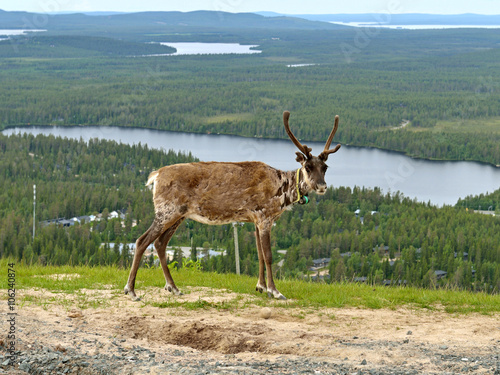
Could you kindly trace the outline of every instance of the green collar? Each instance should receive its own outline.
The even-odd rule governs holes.
[[[296,186],[298,198],[297,199],[294,203],[305,204],[309,203],[309,199],[308,199],[307,195],[305,195],[301,196],[300,191],[299,185],[300,173],[301,168],[299,168],[297,169],[296,178]]]

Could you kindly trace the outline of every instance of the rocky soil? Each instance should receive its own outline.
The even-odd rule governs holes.
[[[187,288],[188,294],[176,298],[156,289],[145,290],[142,302],[133,302],[117,290],[87,290],[79,292],[77,296],[40,290],[22,290],[23,302],[16,307],[16,361],[9,358],[7,350],[7,302],[2,303],[2,331],[0,335],[0,374],[307,374],[394,374],[398,375],[429,374],[483,374],[500,375],[500,315],[454,315],[438,311],[403,309],[391,310],[339,309],[316,310],[285,307],[287,302],[268,303],[272,315],[266,319],[265,311],[253,303],[260,297],[241,297],[228,292],[201,288]],[[189,310],[183,307],[153,307],[150,303],[155,302],[199,302],[200,308]],[[229,309],[209,307],[215,304],[236,300],[240,306]]]

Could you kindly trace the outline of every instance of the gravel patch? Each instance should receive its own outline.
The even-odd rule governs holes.
[[[182,308],[160,308],[137,304],[121,296],[107,301],[103,307],[81,309],[56,302],[48,306],[25,305],[17,309],[15,361],[9,355],[6,334],[0,333],[0,374],[190,374],[327,374],[360,375],[475,374],[500,375],[500,316],[469,315],[456,316],[434,311],[339,309],[316,311],[285,308],[271,304],[272,316],[260,314],[262,308],[257,306],[225,311],[202,309],[191,311]],[[200,291],[198,296],[193,294],[188,298],[204,298],[206,291]],[[105,298],[97,294],[94,298]]]

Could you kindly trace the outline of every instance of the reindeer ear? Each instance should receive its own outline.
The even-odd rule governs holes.
[[[304,155],[300,152],[296,152],[297,158],[296,156],[296,161],[302,164],[306,161],[306,156]]]
[[[322,153],[317,157],[324,162],[326,162],[328,158],[328,154],[324,153]]]

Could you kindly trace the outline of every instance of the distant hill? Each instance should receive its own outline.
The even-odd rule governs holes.
[[[489,15],[471,14],[449,15],[425,14],[415,13],[399,14],[369,13],[364,14],[307,14],[287,15],[291,17],[297,17],[312,21],[333,22],[386,22],[393,25],[484,25],[496,25],[500,24],[500,15]],[[257,14],[267,17],[282,17],[286,15],[272,12],[257,12]]]
[[[88,30],[97,27],[116,28],[129,27],[156,30],[162,27],[199,27],[219,29],[229,28],[286,29],[300,29],[309,30],[334,29],[340,27],[324,22],[289,16],[267,17],[252,13],[232,13],[213,11],[175,12],[149,12],[114,14],[107,12],[101,15],[97,13],[87,14],[80,13],[68,14],[42,14],[23,12],[12,12],[0,11],[0,28],[46,29],[51,31],[87,29]]]
[[[121,14],[126,14],[127,12],[106,11],[96,11],[92,12],[78,11],[79,12],[71,11],[65,11],[61,12],[58,12],[48,13],[52,15],[75,14],[75,13],[82,14],[89,16],[105,16]]]

